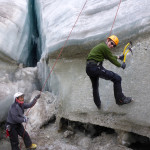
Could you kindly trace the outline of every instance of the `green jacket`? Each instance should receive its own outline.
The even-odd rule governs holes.
[[[110,61],[112,63],[118,67],[121,67],[121,65],[117,60],[117,56],[113,56],[112,53],[106,44],[104,42],[102,43],[101,43],[96,46],[92,49],[88,55],[87,60],[94,60],[100,62],[104,61],[104,59],[106,59]]]

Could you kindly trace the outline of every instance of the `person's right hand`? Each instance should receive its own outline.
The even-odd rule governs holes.
[[[24,122],[27,123],[29,119],[27,116],[24,116]]]
[[[121,68],[125,69],[126,68],[126,64],[123,62],[121,66]]]

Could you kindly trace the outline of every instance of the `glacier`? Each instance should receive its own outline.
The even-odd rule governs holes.
[[[114,50],[114,54],[119,55],[122,53],[124,47],[129,40],[133,40],[133,56],[128,56],[127,67],[124,71],[115,67],[106,61],[104,64],[105,67],[121,75],[123,80],[123,89],[125,94],[133,97],[136,101],[130,105],[119,107],[114,102],[112,83],[100,79],[100,93],[102,101],[102,109],[98,111],[93,102],[91,84],[89,79],[85,72],[85,64],[87,55],[91,48],[108,37],[111,29],[118,6],[120,0],[88,0],[86,5],[65,47],[61,56],[56,65],[52,74],[46,84],[44,89],[58,96],[59,105],[57,115],[57,120],[59,125],[59,119],[64,118],[75,121],[90,123],[135,133],[149,137],[149,129],[150,121],[148,118],[149,114],[149,96],[150,86],[148,82],[150,78],[148,75],[150,71],[149,61],[150,55],[149,51],[150,39],[149,33],[150,29],[150,1],[146,0],[122,0],[112,32],[118,36],[120,40],[119,46]],[[0,120],[4,120],[8,106],[12,101],[11,97],[19,89],[27,95],[28,100],[34,90],[40,90],[48,76],[55,62],[60,50],[63,46],[86,0],[73,0],[69,1],[65,0],[0,0],[0,75],[0,85],[1,89],[0,102]],[[37,67],[32,67],[37,65]]]
[[[28,66],[35,66],[37,61],[39,61],[41,56],[44,57],[50,53],[59,50],[63,46],[66,39],[73,26],[76,19],[81,9],[85,3],[85,0],[79,0],[81,1],[73,0],[69,1],[65,0],[59,1],[61,0],[52,1],[54,0],[21,0],[23,1],[15,0],[0,0],[1,11],[0,12],[1,16],[0,25],[0,32],[1,36],[0,41],[0,48],[1,58],[5,55],[15,60],[20,63],[23,63]],[[91,1],[87,1],[86,5],[68,41],[66,46],[71,45],[86,45],[82,48],[89,49],[97,43],[107,38],[109,35],[118,6],[120,0],[112,0],[108,1],[104,0],[101,1],[97,0],[93,0]],[[126,39],[148,32],[150,28],[150,13],[149,9],[150,1],[146,0],[141,1],[139,0],[129,1],[131,0],[122,0],[113,29],[112,34],[118,35],[120,42]],[[73,53],[78,53],[78,49],[77,51]]]
[[[53,1],[53,0],[39,0],[35,1],[36,5],[37,18],[41,41],[42,53],[43,57],[44,55],[60,49],[63,45],[68,35],[71,30],[78,15],[86,0],[79,0],[81,1],[73,0],[69,1],[65,0],[60,1],[60,0]],[[95,43],[95,41],[102,41],[108,37],[115,17],[119,2],[119,0],[101,0],[103,1],[95,0],[87,1],[86,5],[67,43],[67,45],[83,45],[89,43]],[[150,30],[150,13],[149,9],[150,1],[146,0],[140,1],[142,0],[136,0],[132,1],[128,0],[123,0],[120,6],[115,23],[113,29],[112,34],[117,34],[121,42],[126,39],[130,39],[131,37],[139,35],[146,32]],[[89,48],[92,48],[89,46],[93,46],[93,44],[88,44]]]
[[[8,0],[1,0],[0,3],[1,10],[0,11],[1,16],[0,27],[0,37],[1,35],[0,42],[0,53],[1,53],[19,62],[19,61],[26,64],[29,52],[28,51],[29,40],[28,42],[29,34],[29,27],[28,6],[28,2],[25,0],[21,1],[17,0],[12,1]]]
[[[36,26],[34,26],[35,22],[33,18],[34,14],[34,9],[32,9],[34,4],[32,0],[21,0],[23,1],[15,0],[0,0],[0,9],[1,7],[0,14],[0,37],[1,35],[0,42],[0,57],[2,57],[6,56],[18,62],[18,63],[22,63],[27,66],[36,66],[37,61],[39,60],[40,56],[36,50],[37,48],[36,46],[38,42],[37,36]]]

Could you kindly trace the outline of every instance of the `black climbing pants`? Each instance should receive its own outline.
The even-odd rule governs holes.
[[[22,124],[18,123],[20,124],[11,124],[7,123],[10,125],[9,138],[10,138],[11,146],[12,150],[20,150],[19,146],[19,142],[18,135],[22,137],[25,145],[27,149],[28,148],[31,146],[32,142],[28,134],[25,130]]]
[[[122,80],[120,76],[117,74],[111,71],[105,69],[102,65],[98,65],[95,63],[87,63],[86,70],[87,75],[90,77],[92,83],[93,93],[94,102],[98,108],[101,104],[101,103],[99,95],[99,78],[101,78],[107,80],[111,80],[114,84],[114,96],[116,100],[116,103],[123,98],[124,98],[124,94],[122,93],[121,80]]]

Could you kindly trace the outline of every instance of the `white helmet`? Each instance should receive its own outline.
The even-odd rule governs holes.
[[[14,94],[14,100],[17,100],[15,99],[21,96],[25,94],[22,94],[24,93],[18,92]]]

